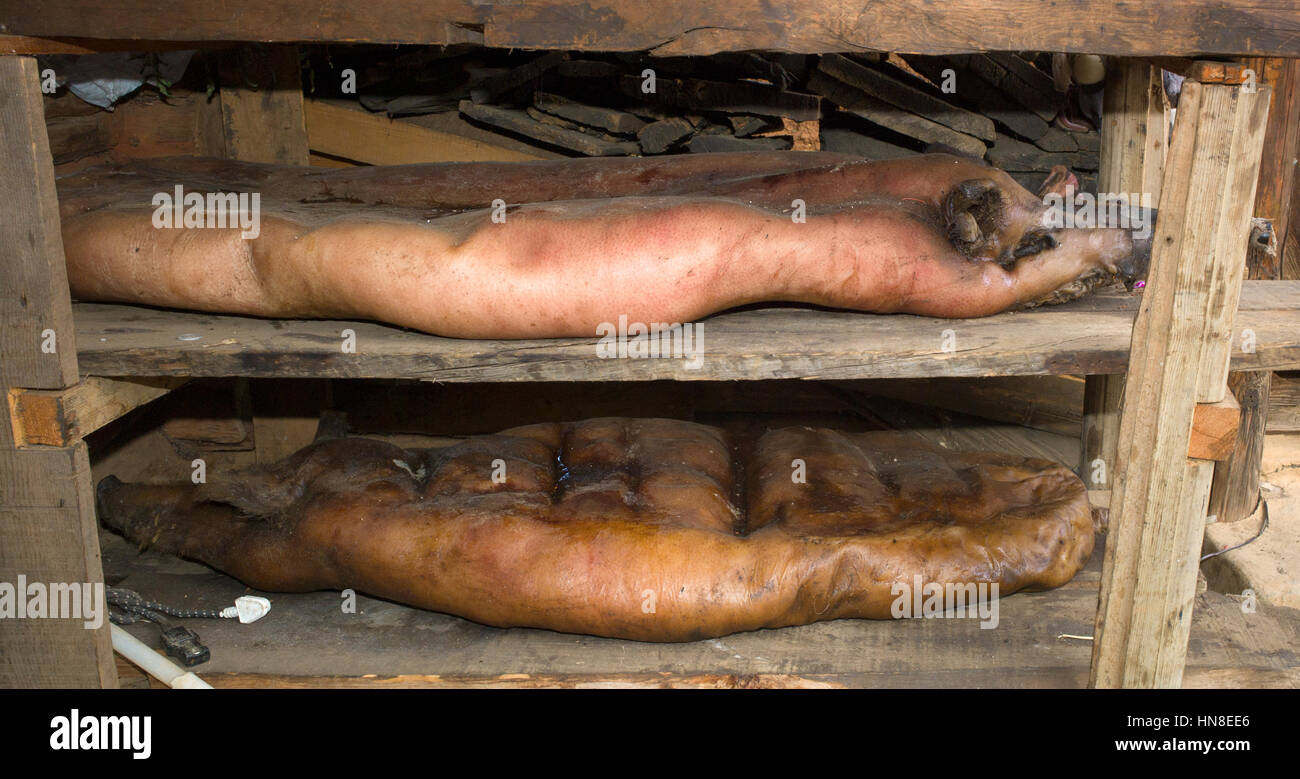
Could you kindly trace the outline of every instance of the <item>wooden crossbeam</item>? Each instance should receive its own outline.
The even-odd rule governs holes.
[[[44,38],[14,35],[0,35],[0,56],[7,55],[87,54],[116,51],[171,51],[200,48],[204,43],[176,40],[163,41],[131,39],[108,39],[77,37]]]
[[[87,377],[79,383],[64,390],[33,390],[13,388],[8,391],[9,410],[15,446],[21,448],[33,445],[66,446],[133,410],[158,398],[184,383],[184,379],[168,377],[150,377],[127,379]]]
[[[954,0],[942,3],[913,0],[822,0],[792,8],[760,0],[667,0],[652,5],[636,0],[534,0],[493,4],[479,0],[373,0],[362,14],[349,0],[283,0],[273,3],[237,0],[223,4],[221,14],[197,0],[175,0],[163,14],[154,0],[45,0],[39,3],[11,3],[6,10],[6,32],[43,37],[92,36],[100,38],[215,41],[254,40],[298,42],[343,40],[357,42],[443,44],[474,42],[496,47],[631,51],[649,50],[662,55],[706,54],[726,50],[773,50],[811,53],[872,50],[924,54],[946,54],[962,52],[1039,50],[1127,56],[1185,56],[1250,54],[1296,56],[1300,49],[1295,33],[1300,27],[1300,7],[1275,0],[1089,0],[1047,6],[1039,0],[1000,0],[994,19],[985,0]]]

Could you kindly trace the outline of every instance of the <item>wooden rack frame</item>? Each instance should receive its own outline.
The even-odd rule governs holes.
[[[0,231],[1,331],[0,383],[9,390],[0,435],[0,580],[102,581],[85,434],[191,376],[405,377],[457,381],[839,378],[1090,373],[1084,462],[1100,457],[1110,465],[1111,520],[1097,613],[1091,679],[1092,686],[1177,686],[1181,683],[1213,462],[1187,457],[1198,408],[1226,400],[1228,368],[1259,371],[1300,368],[1300,283],[1242,281],[1270,100],[1267,79],[1253,90],[1235,66],[1161,61],[1188,73],[1171,145],[1164,147],[1166,115],[1158,73],[1145,55],[1299,55],[1300,11],[1259,0],[1071,3],[1074,14],[1041,15],[1034,0],[1003,3],[999,24],[974,25],[979,3],[819,2],[784,19],[758,0],[647,5],[622,0],[574,5],[556,0],[497,6],[462,0],[382,0],[357,17],[343,1],[242,4],[232,17],[180,23],[139,0],[110,3],[55,0],[39,4],[3,3],[0,45],[0,174],[9,189]],[[52,170],[34,53],[172,47],[183,41],[289,41],[341,40],[690,53],[769,48],[810,53],[864,48],[925,53],[1027,49],[1091,52],[1130,57],[1110,73],[1100,189],[1159,193],[1160,214],[1149,284],[1140,304],[1103,296],[1054,309],[949,324],[971,348],[947,354],[915,319],[780,309],[727,315],[710,320],[710,368],[691,376],[668,361],[597,361],[583,338],[529,343],[454,341],[364,323],[294,322],[276,328],[249,318],[166,313],[124,306],[70,304]],[[116,686],[107,625],[95,632],[62,620],[31,620],[5,627],[0,685]],[[320,343],[349,326],[375,347],[347,356]],[[171,336],[181,324],[202,338],[187,344]],[[1234,349],[1245,329],[1253,331],[1254,351]]]

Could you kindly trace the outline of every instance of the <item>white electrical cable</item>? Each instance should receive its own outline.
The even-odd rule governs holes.
[[[116,651],[138,666],[150,675],[174,689],[213,689],[209,685],[192,672],[186,671],[169,660],[117,625],[110,624],[113,646]]]

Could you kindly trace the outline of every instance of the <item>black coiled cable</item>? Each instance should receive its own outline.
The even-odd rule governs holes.
[[[160,629],[163,647],[167,654],[189,667],[206,662],[210,656],[210,650],[201,643],[199,635],[188,628],[172,624],[168,616],[180,619],[197,618],[223,618],[220,611],[208,609],[179,609],[145,599],[134,591],[118,588],[106,588],[106,595],[110,621],[118,626],[132,624],[143,620],[153,623]]]
[[[111,587],[106,589],[106,599],[110,606],[115,606],[132,619],[128,622],[121,622],[117,624],[129,624],[142,619],[157,622],[160,615],[165,615],[180,619],[201,618],[222,619],[221,611],[212,609],[183,609],[171,607],[161,603],[148,600],[132,590]]]

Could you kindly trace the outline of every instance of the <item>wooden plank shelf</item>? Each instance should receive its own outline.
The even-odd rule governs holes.
[[[1268,55],[1297,56],[1300,10],[1293,4],[1269,0],[1076,0],[1045,7],[1041,0],[1000,0],[992,17],[984,0],[939,3],[916,0],[822,0],[790,8],[758,0],[666,0],[651,5],[637,0],[535,0],[495,4],[474,0],[378,0],[360,14],[348,0],[283,0],[273,3],[239,0],[223,3],[219,13],[195,0],[172,2],[162,14],[153,0],[46,0],[40,3],[9,3],[0,31],[25,36],[74,39],[72,45],[95,47],[92,38],[167,41],[336,41],[438,44],[470,43],[495,47],[647,51],[662,55],[705,54],[728,50],[774,50],[811,53],[870,50],[933,54],[984,51],[1042,50],[1131,56]]]
[[[172,311],[113,304],[74,304],[78,359],[84,376],[195,376],[405,378],[449,382],[723,380],[790,378],[851,379],[1119,373],[1125,370],[1139,297],[1106,289],[1073,303],[970,320],[947,320],[901,315],[877,315],[783,307],[751,309],[717,315],[702,322],[702,365],[692,370],[683,359],[601,359],[596,352],[597,337],[510,341],[443,338],[374,323],[307,320],[278,320]],[[1247,281],[1234,330],[1233,370],[1285,370],[1300,367],[1300,281]],[[1255,352],[1242,353],[1242,333],[1254,331]],[[355,352],[344,352],[344,330],[355,332]]]
[[[1268,99],[1237,85],[1236,65],[1200,71],[1206,103],[1196,109],[1198,89],[1184,85],[1177,133],[1164,145],[1165,107],[1138,100],[1131,133],[1104,133],[1103,170],[1140,171],[1132,190],[1161,192],[1158,206],[1187,224],[1163,221],[1166,245],[1157,244],[1149,299],[1102,293],[1063,307],[958,321],[773,307],[725,314],[705,320],[702,367],[691,371],[680,359],[600,360],[593,337],[536,341],[471,341],[440,338],[371,323],[279,321],[91,304],[70,306],[53,194],[53,163],[43,134],[35,59],[2,56],[14,96],[0,113],[9,140],[3,161],[37,189],[13,201],[41,206],[10,221],[24,234],[48,237],[3,267],[24,305],[6,320],[5,390],[50,390],[27,398],[57,405],[55,437],[67,441],[104,420],[115,407],[84,378],[218,376],[411,378],[450,382],[905,378],[1117,373],[1133,366],[1122,421],[1104,427],[1124,445],[1090,446],[1113,464],[1113,512],[1104,577],[1099,555],[1069,584],[1052,592],[1012,595],[1002,607],[1002,631],[982,631],[968,620],[842,621],[679,645],[637,644],[538,631],[498,630],[381,601],[362,600],[360,614],[342,615],[336,593],[277,596],[277,608],[263,624],[202,627],[217,659],[201,670],[219,684],[440,686],[653,685],[721,686],[892,685],[1300,686],[1295,660],[1298,621],[1284,608],[1244,615],[1234,598],[1191,588],[1209,461],[1187,461],[1181,438],[1200,408],[1223,397],[1222,369],[1261,371],[1300,367],[1300,285],[1247,281],[1233,322],[1247,226],[1236,218],[1260,169],[1259,122],[1243,110]],[[479,0],[380,0],[360,16],[343,0],[229,3],[216,15],[193,0],[181,0],[163,15],[148,1],[53,0],[4,10],[0,53],[168,48],[245,40],[455,44],[681,55],[750,50],[822,53],[874,50],[924,54],[1028,50],[1146,56],[1300,55],[1300,6],[1269,0],[1106,0],[1065,3],[1062,13],[1044,15],[1038,0],[1006,0],[997,24],[969,25],[985,8],[978,2],[820,0],[794,15],[763,0],[671,1],[653,6],[621,0],[484,3]],[[0,426],[0,477],[16,489],[0,489],[0,564],[39,558],[52,581],[117,581],[153,593],[189,593],[198,605],[226,603],[244,587],[215,573],[174,570],[133,551],[126,571],[107,540],[101,567],[87,445],[17,447],[7,418]],[[107,628],[70,634],[35,625],[28,635],[5,634],[0,684],[117,686]],[[1295,156],[1285,144],[1266,142],[1264,154],[1276,201]],[[44,317],[60,335],[58,358],[33,362],[29,334],[46,330]],[[1136,91],[1159,96],[1158,81],[1143,65],[1124,80]],[[1119,419],[1119,393],[1107,391],[1095,410]],[[236,138],[224,151],[236,159],[255,158],[258,150]],[[1277,219],[1280,211],[1257,203],[1254,215]],[[342,350],[344,329],[355,335],[356,351]],[[222,100],[250,91],[227,83]],[[1065,637],[1095,633],[1098,645]],[[1222,207],[1192,208],[1217,195]],[[1295,126],[1279,111],[1274,127]],[[1248,329],[1256,348],[1241,350]],[[1155,398],[1155,414],[1137,400]]]
[[[1092,641],[1062,636],[1091,636],[1100,578],[1100,550],[1083,570],[1060,589],[1014,594],[999,601],[997,629],[980,629],[979,619],[839,620],[796,627],[751,631],[692,643],[658,644],[518,628],[501,629],[358,594],[355,613],[344,613],[339,593],[266,594],[274,604],[267,618],[246,626],[231,620],[188,620],[212,651],[211,661],[193,669],[216,687],[875,687],[1083,687],[1087,684]],[[1237,599],[1207,591],[1197,598],[1184,687],[1296,687],[1300,678],[1289,651],[1300,639],[1300,623],[1288,609],[1264,607],[1245,615]],[[104,534],[104,567],[110,579],[150,597],[182,598],[188,607],[221,607],[248,591],[240,582],[199,565],[150,552],[143,554],[120,537]],[[157,628],[146,625],[127,628],[151,645],[157,645]]]

